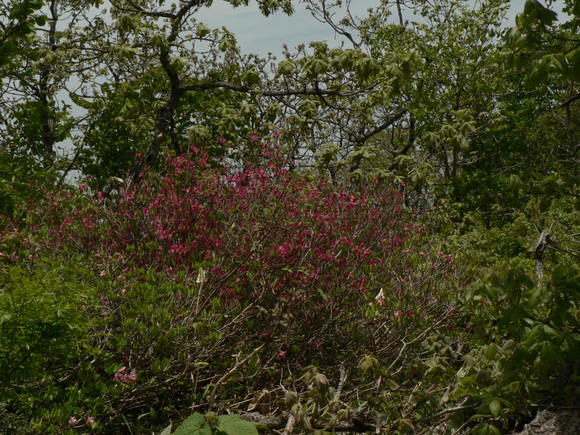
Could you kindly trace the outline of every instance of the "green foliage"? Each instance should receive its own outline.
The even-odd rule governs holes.
[[[70,370],[77,365],[84,352],[88,350],[86,343],[88,332],[93,323],[89,316],[92,293],[80,282],[85,271],[67,263],[59,263],[47,258],[17,259],[24,252],[15,250],[17,240],[27,243],[33,243],[24,233],[4,233],[0,241],[0,251],[13,253],[9,256],[3,254],[0,263],[0,341],[0,383],[3,391],[0,402],[7,414],[0,412],[0,425],[13,414],[30,416],[37,415],[39,404],[43,407],[62,399],[63,385],[71,375]]]
[[[219,435],[258,435],[258,424],[243,420],[239,415],[223,415],[217,416],[213,413],[207,413],[204,415],[196,412],[186,419],[181,424],[172,434],[175,435],[210,435],[214,434]],[[163,431],[161,435],[170,435],[171,433],[171,424]]]
[[[515,412],[522,411],[522,399],[526,401],[537,400],[537,391],[556,390],[566,393],[570,381],[576,373],[569,366],[580,358],[580,337],[578,333],[578,313],[580,306],[580,274],[564,266],[554,268],[550,281],[536,283],[520,270],[510,270],[504,278],[494,274],[480,282],[471,284],[466,293],[464,309],[466,314],[470,316],[470,323],[475,339],[484,343],[470,352],[459,372],[461,376],[451,397],[470,397],[482,400],[475,419],[498,418],[504,419]]]
[[[53,180],[53,174],[38,167],[28,159],[24,158],[14,158],[7,153],[0,151],[0,215],[4,218],[0,223],[0,228],[10,224],[9,219],[14,219],[14,223],[18,226],[18,223],[25,219],[31,203],[42,198],[47,186],[50,186]]]
[[[580,81],[580,45],[577,38],[578,24],[580,16],[580,2],[576,0],[569,0],[565,2],[564,12],[568,14],[568,22],[559,22],[557,13],[536,0],[527,0],[523,11],[516,17],[516,26],[511,28],[506,36],[506,42],[511,51],[508,61],[510,66],[517,68],[527,67],[526,85],[532,87],[546,81],[551,72],[561,78],[575,82]]]
[[[35,25],[42,26],[46,23],[46,17],[38,12],[43,6],[44,2],[41,0],[14,0],[7,2],[2,2],[0,9],[0,15],[2,18],[2,34],[0,37],[0,67],[12,66],[18,55],[23,52],[21,44],[35,31]]]

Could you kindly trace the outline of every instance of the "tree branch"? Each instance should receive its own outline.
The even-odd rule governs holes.
[[[565,106],[569,105],[573,102],[579,99],[580,99],[580,93],[570,98],[564,102],[559,104],[561,106]]]
[[[372,130],[368,133],[356,139],[355,142],[362,145],[370,138],[383,131],[399,120],[407,113],[407,109],[401,109],[386,121]]]

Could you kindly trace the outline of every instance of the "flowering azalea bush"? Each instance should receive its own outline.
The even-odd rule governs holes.
[[[382,389],[376,378],[399,382],[409,374],[397,367],[411,367],[415,373],[427,368],[417,364],[425,351],[421,344],[429,331],[447,331],[455,327],[454,309],[456,274],[452,256],[426,246],[424,230],[412,222],[391,186],[378,182],[363,186],[341,187],[325,180],[307,180],[288,171],[276,148],[263,143],[261,152],[268,165],[227,171],[194,148],[187,156],[167,157],[165,173],[144,172],[139,183],[109,199],[99,192],[90,197],[84,184],[74,193],[53,194],[47,201],[49,226],[42,249],[85,268],[87,275],[78,281],[89,286],[91,295],[76,298],[93,326],[84,342],[86,353],[77,355],[77,370],[56,386],[43,411],[36,411],[35,427],[109,428],[133,419],[161,428],[169,415],[187,416],[190,411],[258,410],[264,413],[289,412],[315,419],[348,417],[347,410],[373,400]],[[58,412],[48,408],[58,400],[62,401]],[[360,393],[361,382],[369,387]]]

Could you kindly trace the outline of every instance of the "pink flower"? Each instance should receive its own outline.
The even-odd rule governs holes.
[[[80,184],[79,187],[80,190],[84,192],[85,191],[87,191],[87,186],[83,184]]]
[[[74,428],[76,425],[78,421],[78,419],[73,416],[71,416],[68,423],[69,428]]]
[[[127,370],[126,366],[122,366],[115,374],[114,377],[114,381],[117,382],[126,383],[135,382],[137,381],[137,377],[136,370],[133,369],[130,374],[127,374]],[[122,359],[125,360],[125,358]]]
[[[114,381],[117,382],[126,382],[127,376],[126,371],[127,373],[126,367],[124,366],[120,368],[114,376]]]
[[[91,416],[89,416],[86,421],[87,424],[92,425],[95,421],[93,417]]]
[[[218,143],[224,144],[226,142],[226,138],[224,137],[220,137],[218,141],[220,142]]]
[[[97,199],[101,201],[105,199],[103,192],[97,192]]]
[[[278,355],[281,359],[286,359],[286,351],[282,350],[281,349]]]
[[[276,129],[273,133],[273,137],[277,137],[275,138],[279,137],[279,131],[277,130]]]
[[[257,142],[259,138],[258,135],[255,134],[251,136],[251,140],[255,142],[256,140]]]
[[[395,312],[395,317],[400,318],[402,316],[402,312],[399,310]]]
[[[106,271],[104,270],[103,269],[100,273],[100,276],[103,277],[106,275]]]
[[[140,153],[136,153],[135,156],[137,158],[141,158],[142,154]]]

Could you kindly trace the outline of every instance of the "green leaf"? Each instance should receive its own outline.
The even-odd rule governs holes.
[[[259,435],[257,429],[257,425],[251,422],[243,420],[239,415],[223,415],[218,418],[218,424],[217,426],[218,430],[222,431],[229,435]]]
[[[277,72],[276,77],[278,77],[281,75],[289,75],[293,74],[296,70],[296,67],[294,63],[288,60],[284,60],[279,63]]]
[[[317,58],[310,58],[305,64],[305,69],[309,77],[316,77],[325,73],[328,68],[328,64],[325,60]]]
[[[523,345],[527,347],[530,347],[535,340],[538,335],[540,327],[540,325],[536,325],[531,329],[528,332],[523,338]]]
[[[485,357],[490,360],[492,360],[496,356],[498,352],[498,346],[492,343],[486,346],[485,347]]]
[[[538,17],[541,23],[546,26],[550,26],[553,22],[557,20],[557,13],[545,7],[537,1],[533,3],[535,3],[538,13]]]
[[[172,435],[212,435],[212,431],[210,426],[206,422],[205,417],[201,414],[196,412],[185,420],[176,430]]]
[[[562,336],[562,334],[561,332],[546,324],[545,325],[544,323],[543,328],[546,333],[558,338]]]
[[[502,405],[498,399],[494,399],[490,402],[489,407],[489,409],[492,414],[494,417],[498,417],[500,414],[502,409]]]
[[[570,77],[573,81],[578,82],[580,81],[580,49],[577,49],[567,54],[568,60],[571,66],[571,70]]]
[[[202,24],[199,24],[196,30],[196,36],[200,38],[203,38],[209,34],[211,30],[209,28]]]
[[[243,118],[248,120],[252,117],[256,115],[257,111],[256,106],[252,104],[244,103],[243,102],[240,108],[240,114]]]
[[[521,270],[520,271],[519,269],[515,271],[515,275],[518,281],[522,284],[529,290],[530,290],[535,287],[535,282],[525,273]]]
[[[540,357],[542,362],[547,363],[554,363],[559,361],[559,355],[557,351],[552,343],[546,342],[542,344],[540,351]]]
[[[557,72],[565,76],[568,72],[569,66],[565,56],[563,54],[559,53],[550,56],[551,62]]]
[[[538,287],[525,294],[528,298],[528,303],[529,307],[533,309],[534,308],[540,303],[542,294],[542,291],[540,287]]]
[[[254,69],[249,69],[245,71],[244,72],[241,78],[243,83],[244,83],[251,86],[255,85],[259,85],[261,83],[261,79],[259,73]]]
[[[378,366],[379,363],[376,357],[370,355],[366,355],[360,360],[359,365],[360,369],[365,373],[370,370]]]
[[[221,52],[225,52],[229,49],[233,49],[232,50],[236,48],[236,40],[232,34],[228,33],[226,33],[220,40],[218,47]]]
[[[313,118],[317,113],[318,109],[318,105],[315,101],[309,99],[302,101],[299,105],[299,110],[301,115],[307,118]]]

